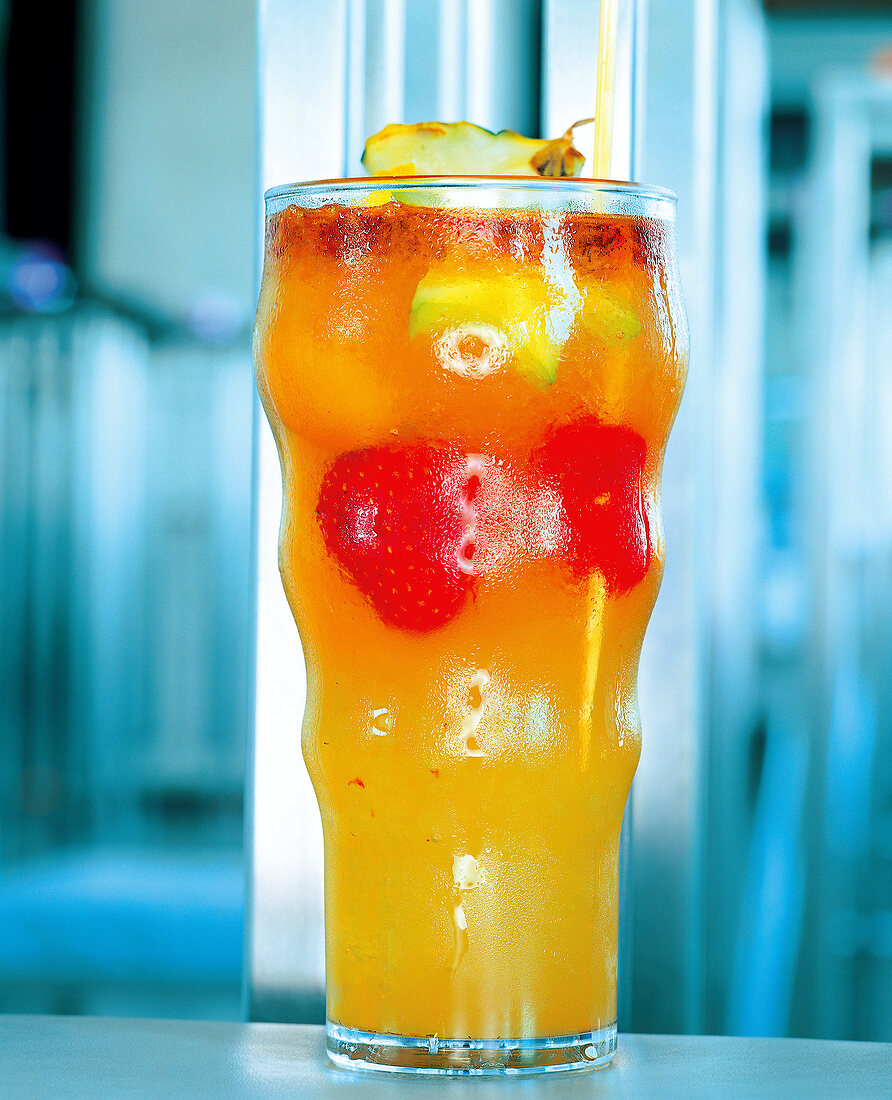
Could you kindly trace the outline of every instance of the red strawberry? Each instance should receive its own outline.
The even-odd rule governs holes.
[[[643,438],[627,426],[603,423],[593,416],[553,430],[538,454],[543,480],[561,496],[567,523],[563,553],[574,571],[583,575],[599,570],[603,573],[608,591],[615,594],[627,591],[643,580],[650,563],[651,552],[649,531],[642,490],[642,476],[647,447]]]
[[[466,455],[451,446],[414,445],[400,448],[374,448],[339,455],[323,479],[316,513],[327,547],[384,621],[405,630],[426,631],[442,626],[458,613],[471,587],[473,570],[459,566],[469,548],[463,545],[468,530],[463,507],[468,476]]]

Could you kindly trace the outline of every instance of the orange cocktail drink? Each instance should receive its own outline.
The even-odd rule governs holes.
[[[664,552],[659,502],[661,459],[685,380],[686,331],[674,254],[674,199],[656,189],[578,181],[405,179],[283,188],[269,193],[265,265],[255,339],[258,387],[279,447],[285,486],[279,564],[306,655],[309,679],[302,748],[318,797],[324,831],[329,1048],[337,1060],[438,1072],[563,1067],[604,1062],[616,1044],[618,833],[641,744],[635,680],[641,643],[660,582]]]

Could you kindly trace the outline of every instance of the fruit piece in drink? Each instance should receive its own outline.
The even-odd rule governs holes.
[[[520,175],[555,177],[578,176],[585,159],[573,145],[573,128],[594,121],[587,119],[573,124],[561,137],[551,140],[530,139],[510,130],[503,130],[496,133],[464,121],[453,123],[428,122],[415,124],[390,124],[367,140],[362,158],[363,165],[371,175],[413,176],[482,174],[507,176]]]
[[[626,592],[639,583],[647,573],[651,556],[650,536],[642,483],[646,454],[645,440],[627,426],[602,423],[591,416],[553,430],[539,453],[543,479],[560,497],[567,519],[568,539],[566,559],[576,573],[584,577],[597,570],[603,574],[609,595]]]
[[[466,596],[471,576],[460,568],[463,527],[462,502],[464,462],[457,450],[416,445],[400,448],[376,448],[342,454],[329,469],[321,486],[316,514],[328,548],[385,623],[402,629],[423,631],[436,628],[455,616]]]

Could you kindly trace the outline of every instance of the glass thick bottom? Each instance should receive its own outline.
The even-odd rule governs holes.
[[[616,1024],[595,1031],[569,1035],[522,1039],[446,1039],[365,1032],[351,1029],[329,1021],[327,1025],[327,1049],[329,1057],[336,1065],[344,1068],[409,1074],[471,1076],[495,1076],[552,1073],[604,1067],[614,1057],[617,1043]]]

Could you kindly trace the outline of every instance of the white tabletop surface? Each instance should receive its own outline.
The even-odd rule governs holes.
[[[322,1027],[77,1017],[0,1016],[0,1096],[5,1100],[152,1098],[225,1098],[394,1096],[473,1096],[475,1100],[511,1096],[686,1098],[710,1097],[843,1098],[892,1097],[892,1045],[804,1040],[621,1035],[618,1055],[608,1069],[566,1075],[501,1081],[420,1079],[337,1070],[326,1062]]]

